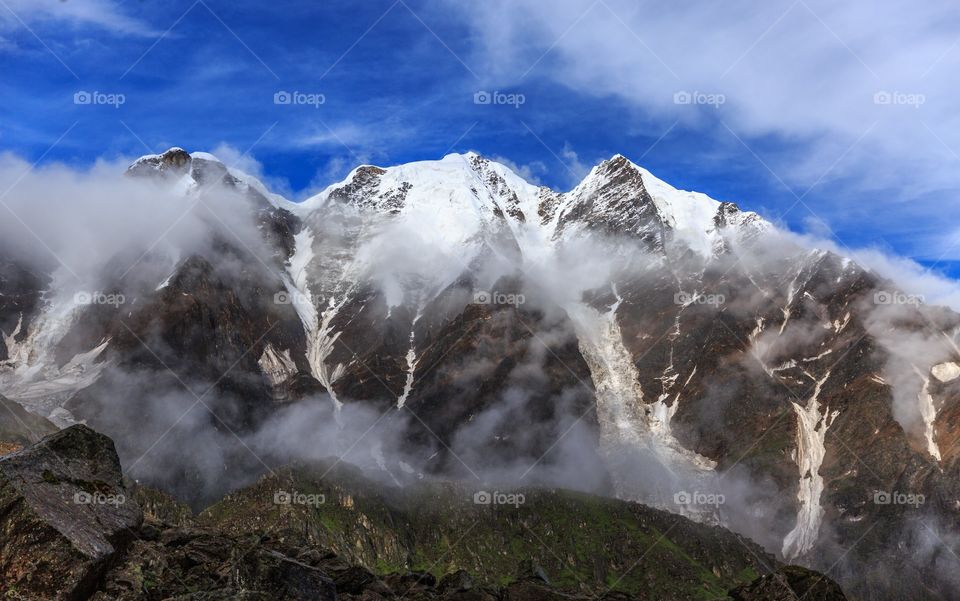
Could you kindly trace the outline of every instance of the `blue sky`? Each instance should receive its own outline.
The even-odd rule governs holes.
[[[528,177],[555,188],[569,189],[594,163],[620,152],[678,187],[697,190],[759,212],[796,230],[833,239],[842,248],[880,247],[954,276],[960,275],[960,218],[956,209],[960,179],[960,84],[954,76],[960,63],[960,6],[932,0],[917,8],[886,0],[837,3],[803,0],[756,2],[628,2],[624,0],[495,0],[479,3],[407,0],[313,2],[45,0],[0,0],[0,149],[40,163],[60,161],[78,166],[160,151],[173,145],[216,152],[261,175],[276,190],[296,199],[338,179],[358,163],[392,164],[470,150],[509,162]],[[323,104],[275,104],[278,92],[322,95]],[[502,93],[489,105],[474,102],[480,91]]]

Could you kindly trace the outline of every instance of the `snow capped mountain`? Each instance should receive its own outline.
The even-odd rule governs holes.
[[[754,213],[743,213],[732,203],[722,203],[704,195],[677,190],[619,155],[601,163],[573,190],[564,194],[529,184],[506,167],[473,153],[451,154],[438,161],[423,161],[392,167],[361,166],[350,173],[344,181],[331,186],[293,210],[312,229],[314,223],[335,218],[358,247],[387,228],[410,233],[415,232],[420,246],[457,260],[433,285],[440,290],[479,257],[492,253],[512,265],[540,264],[559,242],[596,230],[610,236],[624,236],[649,242],[651,249],[663,249],[667,245],[689,249],[708,259],[723,249],[726,237],[745,239],[774,227]]]
[[[619,154],[601,163],[570,191],[561,192],[530,184],[503,165],[471,152],[389,167],[364,165],[303,203],[292,203],[210,154],[175,148],[134,161],[127,175],[186,202],[193,237],[161,252],[147,240],[99,266],[99,290],[126,299],[116,306],[82,301],[73,282],[14,256],[0,265],[0,393],[61,425],[84,420],[116,437],[122,459],[139,463],[150,476],[196,501],[233,486],[222,474],[263,472],[259,457],[283,451],[297,458],[319,452],[346,457],[394,483],[432,475],[525,485],[559,486],[621,497],[737,530],[788,560],[826,567],[844,557],[863,568],[890,550],[920,547],[911,514],[873,502],[876,491],[905,491],[937,500],[925,515],[940,524],[955,521],[960,477],[960,357],[955,353],[960,317],[945,309],[893,302],[898,289],[844,257],[801,246],[758,215],[701,194],[676,189]],[[894,552],[906,587],[929,579],[931,567]],[[180,447],[211,460],[186,464]],[[211,414],[197,418],[190,410],[201,403]],[[864,526],[883,513],[883,525],[867,531]],[[846,555],[845,549],[862,538],[868,543]],[[289,445],[290,431],[310,439]]]
[[[622,235],[644,236],[655,232],[656,228],[667,228],[679,240],[706,256],[714,252],[724,228],[737,227],[772,228],[755,213],[743,213],[732,203],[722,203],[702,194],[678,190],[618,154],[592,169],[583,181],[568,193],[557,193],[547,188],[529,184],[505,166],[472,153],[448,155],[439,161],[422,161],[388,168],[361,166],[350,173],[344,181],[333,185],[303,203],[297,212],[302,217],[336,203],[354,207],[359,211],[399,214],[421,221],[425,230],[435,231],[439,238],[449,244],[460,244],[474,239],[481,230],[507,225],[514,234],[525,228],[538,232],[543,240],[558,240],[572,221],[587,229],[602,229]]]

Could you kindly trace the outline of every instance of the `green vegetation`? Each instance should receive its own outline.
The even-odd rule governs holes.
[[[410,570],[430,572],[438,578],[456,569],[464,569],[486,584],[502,585],[512,580],[521,561],[532,560],[543,568],[553,585],[563,590],[618,591],[633,593],[656,591],[662,599],[724,599],[729,589],[753,580],[764,569],[757,557],[774,566],[776,560],[726,530],[694,523],[684,518],[640,505],[568,491],[523,490],[524,502],[514,505],[474,505],[473,491],[460,484],[441,482],[425,483],[403,491],[373,485],[348,466],[340,466],[319,480],[324,471],[303,468],[289,469],[230,496],[201,513],[199,521],[235,532],[265,531],[307,544],[323,546],[382,575]],[[323,495],[326,502],[312,506],[273,502],[276,491]]]

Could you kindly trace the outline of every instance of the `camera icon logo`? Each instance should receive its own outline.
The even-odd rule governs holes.
[[[476,291],[473,296],[473,304],[490,304],[492,299],[490,292],[486,291]]]
[[[274,504],[279,505],[290,505],[292,502],[292,495],[288,492],[281,490],[277,490],[274,495]]]
[[[892,304],[893,300],[893,296],[890,292],[884,291],[877,291],[874,295],[874,303],[878,305],[887,305]]]
[[[679,91],[674,93],[673,98],[674,104],[683,105],[688,105],[692,103],[693,97],[691,93],[686,91]]]
[[[487,105],[492,103],[493,97],[489,92],[485,91],[476,91],[473,96],[473,100],[474,104],[483,105]]]
[[[492,496],[489,492],[485,491],[477,491],[473,496],[473,500],[474,504],[481,505],[490,505],[492,502]]]
[[[284,291],[279,291],[274,296],[274,303],[280,305],[286,305],[291,304],[292,300],[291,296],[288,292]]]
[[[74,104],[81,105],[88,105],[92,103],[92,94],[88,92],[84,91],[79,91],[74,94],[73,99]]]
[[[279,105],[288,105],[292,103],[292,96],[289,92],[285,91],[279,91],[274,94],[273,100],[274,104]]]
[[[874,496],[874,500],[875,504],[880,505],[887,505],[891,504],[892,500],[892,496],[889,492],[885,491],[877,491]]]
[[[692,496],[687,491],[681,491],[674,494],[674,502],[678,505],[688,505],[692,503]]]

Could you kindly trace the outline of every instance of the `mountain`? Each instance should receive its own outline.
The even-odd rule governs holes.
[[[303,203],[289,203],[251,176],[225,166],[211,155],[173,149],[135,161],[126,178],[188,203],[182,220],[192,229],[174,249],[152,242],[116,249],[86,289],[67,284],[62,270],[8,253],[0,273],[0,393],[60,427],[81,421],[113,437],[127,472],[201,510],[280,465],[338,455],[390,487],[443,478],[515,487],[555,487],[636,502],[745,535],[784,562],[798,562],[828,573],[861,599],[951,599],[960,596],[956,574],[958,479],[956,414],[960,413],[960,314],[927,304],[848,258],[813,247],[735,204],[676,189],[619,154],[593,168],[573,190],[563,193],[529,184],[505,166],[472,153],[384,168],[367,164]]]

